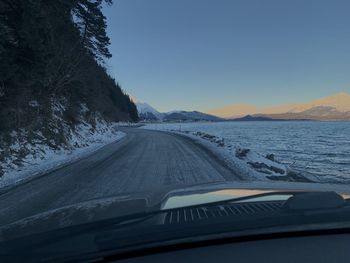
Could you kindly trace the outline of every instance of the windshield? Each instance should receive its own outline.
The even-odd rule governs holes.
[[[37,233],[55,236],[54,231],[128,217],[137,221],[162,211],[201,206],[252,196],[247,202],[262,203],[284,209],[295,193],[335,192],[340,195],[324,197],[328,205],[328,199],[347,198],[350,193],[350,31],[349,2],[345,1],[207,0],[60,0],[54,1],[0,0],[0,240],[5,242]],[[306,209],[325,209],[311,201]],[[276,210],[257,209],[272,216]],[[163,220],[144,221],[144,227]],[[20,235],[9,229],[20,229]],[[251,209],[241,206],[236,211]]]

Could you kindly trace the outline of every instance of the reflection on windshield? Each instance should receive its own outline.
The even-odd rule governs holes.
[[[259,190],[237,189],[227,189],[223,190],[213,191],[203,193],[193,194],[189,194],[177,195],[168,197],[161,209],[170,209],[189,206],[215,202],[244,197],[260,194],[270,193],[277,192],[272,190]],[[259,197],[254,197],[239,201],[234,202],[246,202],[263,201],[282,200],[286,200],[293,195],[271,195]]]

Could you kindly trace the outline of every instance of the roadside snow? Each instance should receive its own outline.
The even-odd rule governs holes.
[[[125,136],[125,133],[117,130],[119,123],[113,123],[111,124],[101,120],[97,122],[95,127],[92,127],[89,123],[84,122],[77,126],[74,132],[71,132],[67,147],[58,149],[54,149],[46,144],[43,144],[39,142],[35,144],[25,144],[18,142],[10,147],[14,150],[20,150],[24,147],[30,152],[23,160],[21,165],[19,166],[14,163],[12,159],[7,158],[3,164],[4,170],[4,175],[0,177],[0,189],[18,184],[55,169],[84,157],[96,151],[107,144],[120,140]],[[36,134],[40,137],[42,135]]]
[[[201,131],[191,131],[181,130],[181,124],[177,123],[171,124],[167,123],[166,125],[158,124],[148,124],[141,127],[144,129],[149,129],[166,131],[182,135],[188,137],[209,149],[211,151],[220,158],[230,167],[240,175],[248,180],[269,181],[314,181],[315,178],[307,177],[293,171],[287,166],[275,160],[273,155],[268,155],[265,157],[249,149],[245,149],[231,144],[226,143],[224,139]]]

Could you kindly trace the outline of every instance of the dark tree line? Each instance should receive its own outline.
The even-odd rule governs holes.
[[[78,114],[81,103],[85,103],[90,110],[86,118],[92,117],[98,113],[106,120],[115,121],[121,120],[135,121],[138,117],[136,107],[128,96],[115,81],[106,72],[103,61],[111,56],[108,48],[110,41],[106,33],[106,19],[102,11],[102,4],[111,5],[113,0],[0,0],[0,132],[4,132],[24,128],[28,130],[40,130],[49,132],[51,128],[53,115],[52,105],[53,101],[64,101],[66,106],[64,117],[66,122],[73,126],[79,122]]]

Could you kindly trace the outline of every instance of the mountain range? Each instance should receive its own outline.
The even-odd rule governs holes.
[[[301,119],[322,120],[350,120],[350,94],[343,92],[341,92],[334,95],[318,99],[304,103],[300,103],[288,104],[270,107],[261,108],[248,104],[239,104],[231,105],[220,108],[209,110],[208,113],[227,119],[234,119],[241,118],[248,115],[254,118],[263,117],[261,118],[295,120]]]
[[[197,111],[174,111],[163,113],[158,111],[147,103],[140,102],[136,102],[136,104],[139,115],[140,120],[145,121],[163,121],[167,122],[186,121],[221,121],[225,119],[219,117],[204,113]]]
[[[249,121],[286,120],[350,120],[350,94],[343,92],[341,92],[334,95],[318,99],[304,103],[298,103],[281,105],[277,106],[260,108],[249,104],[236,104],[210,110],[206,113],[195,111],[173,111],[162,113],[158,111],[147,103],[136,102],[136,104],[140,119],[144,121],[165,121],[169,122],[176,121],[221,121],[226,120]]]

